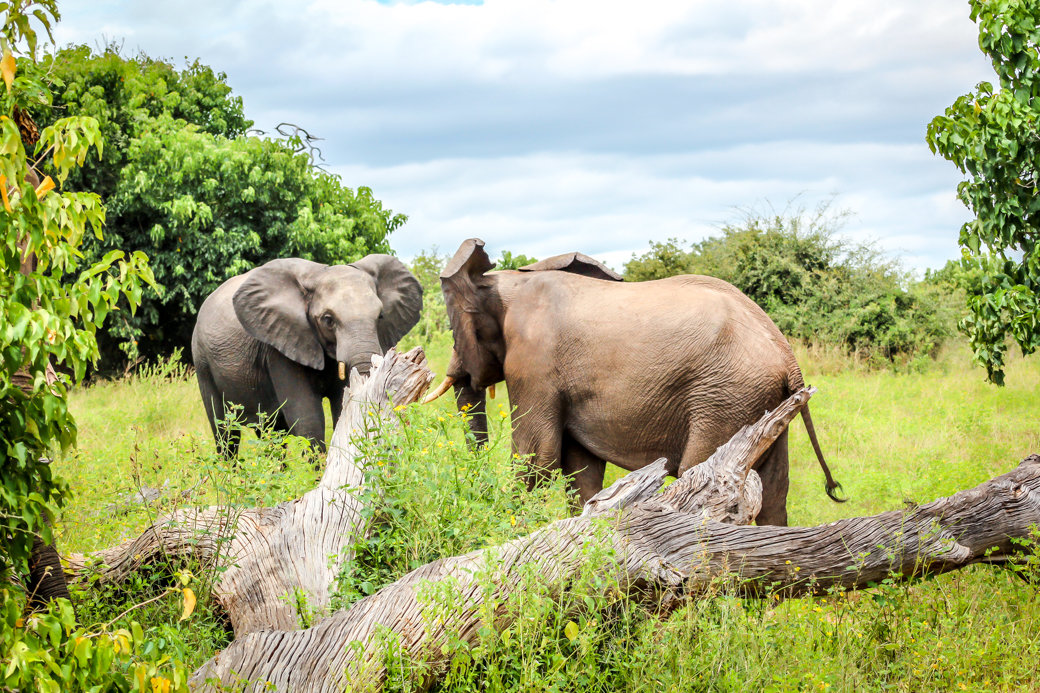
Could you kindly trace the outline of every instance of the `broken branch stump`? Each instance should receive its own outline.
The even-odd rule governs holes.
[[[344,407],[330,443],[325,472],[316,488],[297,499],[273,507],[241,510],[225,507],[213,507],[201,510],[180,510],[158,520],[136,539],[95,554],[100,560],[102,578],[117,581],[162,555],[191,555],[207,566],[224,566],[213,588],[214,597],[228,613],[236,636],[262,629],[292,630],[298,627],[297,599],[285,597],[301,595],[309,608],[319,613],[329,605],[330,589],[343,563],[351,558],[353,545],[368,532],[362,509],[365,486],[365,463],[358,448],[358,439],[378,435],[380,429],[397,422],[390,406],[416,402],[433,378],[420,347],[403,355],[391,349],[384,358],[374,357],[372,374],[366,379],[353,370]],[[69,558],[71,573],[83,572],[86,560],[81,555]]]

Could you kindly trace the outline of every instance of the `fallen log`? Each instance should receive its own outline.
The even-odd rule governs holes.
[[[208,567],[223,566],[213,587],[213,596],[229,615],[236,637],[258,629],[295,630],[300,622],[299,606],[305,604],[310,611],[320,614],[329,605],[330,589],[342,565],[352,558],[352,547],[368,530],[362,507],[365,484],[365,462],[357,446],[360,438],[371,438],[397,421],[390,406],[415,402],[434,379],[420,347],[402,355],[392,350],[383,358],[374,357],[372,374],[366,378],[352,371],[348,396],[330,443],[325,471],[317,487],[299,498],[273,507],[241,510],[227,507],[177,511],[158,520],[136,539],[94,554],[102,579],[118,581],[161,556],[191,555]],[[83,572],[88,559],[80,554],[69,557],[69,571],[75,576]]]
[[[754,425],[739,431],[729,443],[663,491],[664,459],[629,475],[589,501],[582,516],[562,520],[502,546],[432,562],[304,632],[258,631],[237,639],[197,671],[192,683],[202,688],[237,685],[252,689],[325,691],[378,689],[387,679],[382,649],[389,631],[401,656],[426,663],[426,673],[435,679],[447,663],[441,647],[454,640],[475,644],[484,616],[500,631],[509,625],[509,598],[522,588],[522,575],[534,571],[546,585],[562,586],[577,574],[591,547],[605,541],[613,550],[614,560],[602,567],[628,587],[632,598],[649,598],[667,609],[691,598],[721,575],[733,575],[747,594],[759,596],[777,591],[796,595],[830,588],[857,589],[889,576],[902,580],[1013,555],[1019,547],[1014,540],[1027,537],[1040,518],[1040,456],[1029,456],[1013,471],[973,488],[919,507],[812,527],[760,527],[725,524],[750,522],[761,505],[761,483],[750,467],[807,401],[812,390],[802,390]],[[459,606],[453,613],[432,616],[424,597],[432,583],[451,586]]]

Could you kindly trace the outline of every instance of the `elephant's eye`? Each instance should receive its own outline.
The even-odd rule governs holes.
[[[320,319],[323,325],[327,327],[332,327],[334,320],[331,314],[326,313],[322,315]]]
[[[385,315],[383,311],[382,310],[379,314],[378,318],[379,320],[383,320]]]

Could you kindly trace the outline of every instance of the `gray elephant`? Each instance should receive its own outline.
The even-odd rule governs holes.
[[[203,400],[219,451],[226,455],[236,455],[241,434],[235,426],[225,430],[217,424],[225,420],[229,404],[242,405],[244,423],[255,423],[270,416],[275,427],[307,438],[323,450],[325,426],[322,398],[329,398],[334,421],[339,417],[348,372],[355,367],[362,374],[369,372],[372,355],[384,353],[417,323],[422,305],[422,288],[401,261],[389,255],[369,255],[350,265],[330,266],[302,259],[277,259],[226,281],[209,296],[200,308],[192,340],[192,353]]]
[[[741,427],[754,422],[804,385],[802,375],[786,339],[762,309],[729,283],[707,276],[682,276],[640,283],[618,282],[619,276],[589,257],[574,253],[545,260],[517,271],[487,272],[494,267],[478,238],[465,241],[440,276],[454,338],[454,349],[445,381],[435,395],[454,385],[459,407],[469,406],[477,439],[486,437],[485,389],[504,379],[514,411],[512,441],[514,453],[533,456],[525,473],[531,485],[553,469],[562,468],[583,502],[602,488],[606,460],[633,471],[660,457],[668,457],[673,475],[703,461]],[[763,479],[764,498],[759,524],[787,524],[788,448],[786,431],[754,466]],[[807,407],[802,415],[826,478],[826,491],[834,500],[837,487],[820,451]]]

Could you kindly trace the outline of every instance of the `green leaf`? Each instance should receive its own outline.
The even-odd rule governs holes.
[[[573,621],[568,621],[564,629],[564,633],[568,640],[572,642],[576,639],[579,633],[579,627],[577,623]]]

